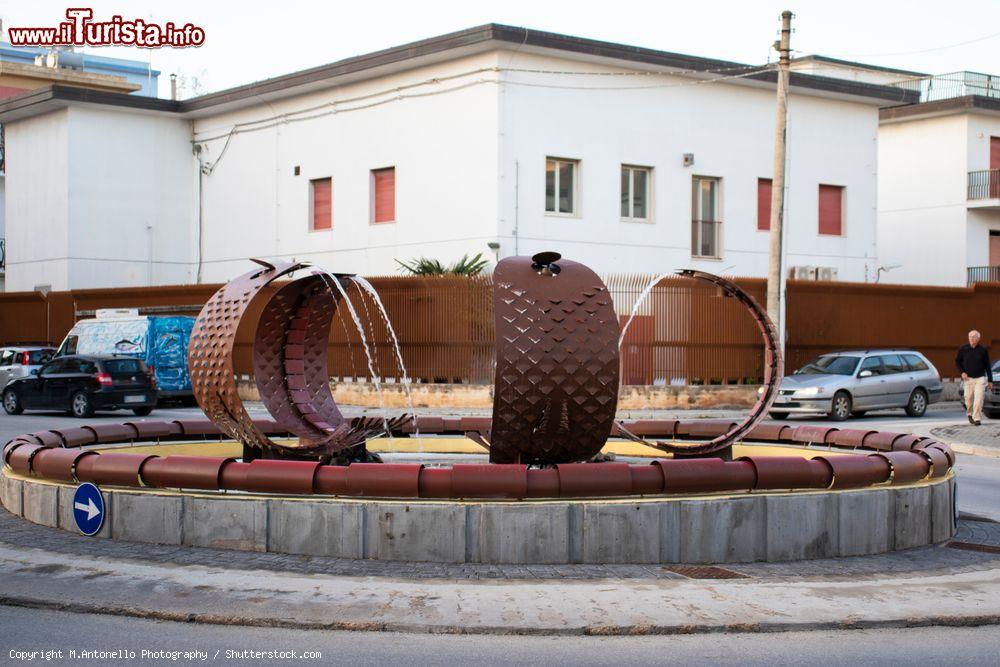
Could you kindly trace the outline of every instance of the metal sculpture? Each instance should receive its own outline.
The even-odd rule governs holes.
[[[619,326],[608,289],[595,273],[582,264],[562,259],[558,253],[548,252],[528,257],[510,257],[499,262],[494,273],[494,315],[496,326],[496,368],[492,428],[488,438],[491,463],[553,464],[587,459],[599,453],[610,435],[617,406],[620,367],[618,346]]]
[[[256,456],[328,458],[354,448],[363,449],[366,439],[400,426],[407,419],[406,415],[390,420],[366,417],[345,420],[336,404],[329,386],[326,360],[329,332],[342,288],[333,283],[347,277],[319,272],[289,282],[275,291],[265,303],[255,332],[253,357],[254,375],[261,399],[281,428],[300,437],[297,443],[279,443],[269,438],[248,414],[237,392],[232,356],[236,334],[251,303],[272,282],[310,265],[303,263],[253,261],[263,267],[239,276],[218,290],[201,310],[191,334],[188,360],[193,392],[203,411],[220,430],[243,443]]]
[[[706,456],[710,454],[721,454],[728,458],[731,453],[732,445],[754,429],[766,416],[777,394],[783,372],[783,361],[780,350],[777,331],[766,312],[751,295],[729,280],[706,272],[691,270],[680,270],[678,275],[710,283],[720,288],[725,295],[736,299],[746,307],[760,329],[765,346],[764,380],[763,391],[748,415],[739,424],[733,424],[724,432],[703,443],[689,445],[662,441],[649,441],[631,432],[620,423],[617,430],[630,439],[672,453],[677,457],[690,456]]]

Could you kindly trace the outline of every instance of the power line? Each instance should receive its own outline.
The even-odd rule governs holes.
[[[870,58],[900,56],[927,53],[955,48],[992,39],[1000,36],[1000,31],[970,40],[952,44],[915,50],[894,52],[876,53],[843,54],[835,57],[848,58],[854,58],[865,57]]]

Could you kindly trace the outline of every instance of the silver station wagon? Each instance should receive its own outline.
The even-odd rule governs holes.
[[[860,417],[870,410],[892,408],[904,408],[910,417],[921,417],[929,404],[940,400],[943,388],[940,376],[935,368],[925,356],[915,350],[863,350],[832,353],[819,356],[790,375],[783,378],[770,414],[773,419],[783,419],[792,414],[824,414],[837,421],[842,421],[854,416]]]

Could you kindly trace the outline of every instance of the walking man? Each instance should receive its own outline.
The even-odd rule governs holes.
[[[979,344],[981,337],[980,332],[974,330],[969,332],[968,337],[969,343],[961,346],[958,351],[956,358],[956,367],[961,372],[961,376],[964,383],[964,395],[969,423],[979,426],[981,421],[985,390],[992,388],[993,379],[990,360],[985,347]]]

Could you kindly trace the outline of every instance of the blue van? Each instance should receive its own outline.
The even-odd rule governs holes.
[[[81,320],[76,323],[59,347],[56,356],[77,354],[92,355],[117,355],[138,357],[144,361],[155,377],[161,398],[186,398],[192,396],[191,384],[187,366],[187,349],[195,318],[188,316],[162,316],[120,315],[101,316],[100,311],[97,318]]]

